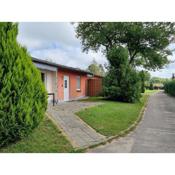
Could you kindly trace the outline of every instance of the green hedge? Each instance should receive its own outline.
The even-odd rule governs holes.
[[[17,42],[18,25],[14,23],[0,23],[0,147],[7,145],[20,139],[24,137],[30,133],[34,128],[38,126],[40,122],[43,118],[47,107],[47,94],[44,85],[41,80],[41,76],[39,72],[32,62],[30,57],[25,48],[21,47]]]
[[[175,96],[175,80],[171,80],[173,81],[169,81],[164,84],[164,88],[165,92],[173,96]]]

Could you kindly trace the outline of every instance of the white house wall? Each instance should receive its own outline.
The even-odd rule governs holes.
[[[55,76],[54,76],[53,72],[49,71],[46,71],[46,88],[49,94],[50,93],[54,93],[54,80]],[[51,100],[51,98],[53,97],[49,96],[49,100]]]
[[[34,63],[35,65],[39,70],[45,74],[45,86],[48,93],[54,93],[56,98],[57,96],[57,68],[50,66],[38,63]],[[51,101],[52,101],[53,97],[54,96],[49,96],[48,100]]]

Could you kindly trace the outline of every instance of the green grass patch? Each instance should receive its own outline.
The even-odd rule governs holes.
[[[89,125],[93,128],[98,132],[106,136],[113,136],[118,134],[122,131],[128,128],[137,120],[141,110],[144,105],[145,105],[149,95],[149,93],[145,93],[142,97],[140,101],[141,102],[133,103],[128,103],[109,101],[102,98],[97,97],[95,97],[84,100],[84,101],[103,102],[104,104],[83,110],[78,112],[77,115]]]
[[[160,91],[161,90],[151,90],[147,89],[146,91],[145,89],[145,94],[149,94],[150,95]]]
[[[27,137],[19,141],[4,148],[0,150],[0,152],[7,153],[57,153],[72,152],[74,151],[71,145],[62,134],[61,131],[58,130],[57,126],[54,125],[51,120],[46,117],[41,123],[38,128],[37,128]]]

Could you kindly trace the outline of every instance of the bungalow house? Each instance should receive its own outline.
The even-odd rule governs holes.
[[[48,92],[49,98],[47,100],[52,101],[54,96],[54,102],[58,102],[75,100],[78,99],[88,96],[88,94],[93,94],[94,96],[94,93],[89,92],[95,88],[95,94],[96,95],[101,92],[102,88],[102,83],[98,83],[102,81],[102,77],[96,76],[95,76],[91,73],[87,71],[76,68],[66,66],[43,60],[41,60],[37,58],[32,58],[32,60],[35,65],[41,72],[41,77],[44,84]],[[94,80],[99,81],[96,83],[94,83]],[[97,84],[99,85],[97,86],[93,86]],[[94,79],[91,81],[89,80]]]

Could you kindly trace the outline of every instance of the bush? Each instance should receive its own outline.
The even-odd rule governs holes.
[[[169,81],[165,82],[164,87],[165,92],[173,96],[175,96],[175,80],[171,80],[173,81]]]
[[[154,90],[154,86],[152,82],[151,81],[149,88],[150,90]]]
[[[141,96],[140,81],[140,79],[137,71],[130,67],[128,60],[128,54],[126,49],[122,47],[118,47],[120,48],[114,48],[110,50],[107,54],[108,59],[110,63],[108,74],[106,76],[104,80],[104,86],[103,90],[105,96],[111,99],[116,100],[127,102],[135,102],[139,100]]]
[[[145,72],[143,70],[139,72],[139,74],[141,82],[141,93],[144,93],[145,91]]]
[[[41,76],[39,72],[32,62],[30,57],[25,49],[18,44],[16,39],[18,31],[18,25],[14,23],[0,23],[0,86],[0,147],[4,146],[19,139],[20,139],[30,133],[32,129],[36,127],[42,119],[44,115],[45,111],[47,107],[47,94],[44,86],[41,80]]]

